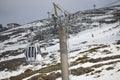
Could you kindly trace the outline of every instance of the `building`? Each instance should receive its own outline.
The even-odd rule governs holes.
[[[4,28],[2,24],[0,24],[0,32],[7,30],[7,28],[5,26]]]
[[[1,23],[0,26],[0,32],[3,28],[2,24]]]
[[[0,28],[2,28],[2,24],[0,24]]]

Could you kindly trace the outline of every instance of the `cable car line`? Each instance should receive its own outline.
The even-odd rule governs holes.
[[[120,0],[116,0],[116,1],[110,3],[103,6],[103,7],[107,7],[117,3],[120,2]]]

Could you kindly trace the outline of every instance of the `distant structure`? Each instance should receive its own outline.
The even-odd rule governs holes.
[[[0,26],[0,32],[3,28],[2,24],[1,23]]]
[[[1,23],[0,25],[0,29],[3,27]]]
[[[93,5],[94,9],[96,9],[96,5],[95,4]]]
[[[17,26],[22,26],[20,24],[14,23],[11,23],[7,24],[7,25],[9,29],[19,27]]]
[[[2,23],[1,25],[0,23],[0,32],[7,30],[7,27],[3,27]]]
[[[48,19],[50,19],[50,12],[47,12],[48,16]]]

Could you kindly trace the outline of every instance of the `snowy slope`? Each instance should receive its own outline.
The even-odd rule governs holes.
[[[88,30],[78,33],[78,35],[69,40],[70,45],[71,43],[70,49],[74,49],[75,50],[76,48],[81,50],[68,54],[71,56],[69,57],[75,57],[75,59],[70,59],[68,60],[73,61],[81,56],[81,57],[87,54],[87,57],[94,58],[94,59],[106,57],[111,56],[120,55],[120,51],[116,49],[116,47],[120,47],[120,45],[114,45],[115,41],[120,39],[120,36],[117,36],[117,34],[120,30],[120,26],[119,26],[115,29],[113,31],[113,28],[117,25],[113,24],[108,27],[101,28],[99,31],[99,28]],[[105,65],[99,68],[95,69],[96,70],[88,74],[85,74],[80,76],[76,76],[72,75],[70,76],[70,80],[99,80],[119,80],[120,76],[119,78],[120,72],[117,70],[120,70],[120,62],[116,62],[116,63],[108,65]],[[115,61],[120,61],[120,58],[116,59],[114,59],[100,62],[94,63],[87,62],[83,64],[79,64],[70,68],[71,69],[75,69],[81,67],[88,67],[99,64],[104,64],[109,63]],[[98,49],[98,50],[99,51],[90,53],[88,52],[89,53],[80,54],[80,53],[90,49],[88,46],[89,45],[94,45],[94,44],[98,45],[102,44],[106,45],[110,45],[107,47]],[[105,51],[103,50],[108,50],[112,52],[110,54],[106,54],[101,51]],[[108,71],[105,69],[109,67],[113,67],[114,69],[112,70],[108,70]],[[83,44],[80,43],[85,41],[87,41],[87,43]],[[94,37],[91,36],[91,32],[93,32]],[[95,71],[99,71],[101,72],[99,73],[95,73]],[[56,79],[59,80],[61,80],[61,78]],[[93,31],[94,29],[94,33]],[[93,72],[93,76],[92,74]]]

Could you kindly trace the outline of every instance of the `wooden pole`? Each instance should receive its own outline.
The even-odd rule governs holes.
[[[59,33],[60,45],[60,49],[61,63],[62,76],[62,80],[69,80],[69,76],[68,63],[67,49],[67,42],[66,29],[65,27],[60,27],[59,29]]]

